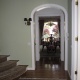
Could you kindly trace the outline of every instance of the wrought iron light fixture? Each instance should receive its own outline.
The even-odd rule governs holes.
[[[25,24],[25,25],[28,24],[26,25],[31,25],[32,18],[26,19],[28,18],[24,18]]]

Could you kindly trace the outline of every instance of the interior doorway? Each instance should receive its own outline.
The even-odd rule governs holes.
[[[39,62],[44,63],[45,66],[46,63],[51,64],[57,64],[61,63],[61,56],[60,58],[61,54],[61,30],[60,32],[61,28],[60,25],[61,27],[60,23],[61,19],[60,21],[60,16],[44,16],[46,17],[42,16],[44,17],[39,17],[39,22],[38,20],[39,24],[39,47],[40,45],[39,52],[39,58],[40,56],[39,60],[38,58]]]
[[[67,25],[68,25],[68,22],[67,22],[67,13],[66,10],[64,8],[58,5],[55,5],[55,4],[45,4],[45,5],[42,5],[36,8],[32,12],[31,16],[33,20],[31,25],[32,35],[31,38],[32,38],[32,67],[33,67],[33,69],[35,69],[35,59],[36,59],[36,57],[34,52],[38,52],[39,53],[39,48],[40,46],[39,46],[39,29],[38,26],[39,26],[39,24],[36,24],[36,21],[38,23],[39,20],[39,16],[42,16],[41,14],[38,14],[39,11],[42,11],[42,12],[45,11],[46,8],[47,10],[51,10],[55,12],[54,10],[59,10],[60,12],[62,12],[62,15],[65,15],[65,17],[64,16],[62,16],[63,17],[61,21],[61,26],[64,26],[64,21],[65,21],[65,32],[64,32],[64,28],[63,27],[61,31],[63,32],[61,34],[64,34],[64,35],[61,35],[62,37],[61,39],[62,39],[61,41],[62,41],[61,44],[62,46],[61,47],[62,49],[61,50],[62,52],[61,52],[62,55],[61,55],[61,58],[62,60],[65,61],[65,70],[67,70],[67,57],[68,57],[67,52],[68,51],[67,45],[68,46],[68,40],[67,37],[68,37],[68,28]],[[36,30],[36,31],[38,31],[38,35],[36,36],[34,35],[35,34],[35,31],[34,31],[35,30],[35,25],[38,30]],[[53,14],[52,13],[50,13],[51,11],[48,11],[49,12],[48,14],[49,14],[48,16],[50,15],[51,16],[52,15],[53,16]],[[38,51],[35,51],[34,47],[36,46],[37,49],[36,50],[38,50]],[[58,14],[56,15],[56,13],[54,13],[54,16],[58,16]],[[37,14],[38,18],[34,16]],[[37,40],[34,39],[38,39],[38,43]],[[39,59],[39,55],[38,55],[38,59]],[[42,15],[45,16],[45,14]],[[64,42],[65,42],[65,45],[64,45]],[[64,49],[65,49],[65,52],[64,52]],[[64,55],[64,53],[66,54]],[[54,9],[54,10],[51,9]],[[37,35],[37,32],[36,32]],[[38,38],[37,37],[38,36]],[[64,37],[64,36],[66,36]],[[36,43],[36,45],[35,44]],[[50,13],[50,14],[49,13]],[[60,15],[60,14],[59,15]],[[34,24],[35,23],[35,24]],[[63,30],[63,31],[62,30]],[[38,44],[38,45],[37,45]]]

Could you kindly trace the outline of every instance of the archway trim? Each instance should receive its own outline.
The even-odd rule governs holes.
[[[59,9],[63,11],[65,15],[65,70],[69,69],[68,68],[68,64],[67,66],[68,62],[68,14],[65,8],[59,5],[55,4],[43,4],[45,5],[41,5],[33,9],[32,13],[31,14],[32,21],[31,24],[31,41],[32,55],[32,68],[29,69],[34,70],[35,70],[35,47],[33,46],[35,46],[34,33],[34,16],[37,11],[42,10],[48,8],[55,8]]]

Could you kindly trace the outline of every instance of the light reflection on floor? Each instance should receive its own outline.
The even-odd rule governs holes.
[[[58,70],[59,70],[59,65],[57,64],[52,65],[50,64],[46,64],[43,66],[47,69],[52,69],[53,71]]]

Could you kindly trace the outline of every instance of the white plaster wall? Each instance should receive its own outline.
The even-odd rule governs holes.
[[[78,11],[78,67],[77,72],[78,70],[77,80],[80,80],[80,9],[79,11],[80,7],[80,0],[79,0],[78,4],[79,2]]]

